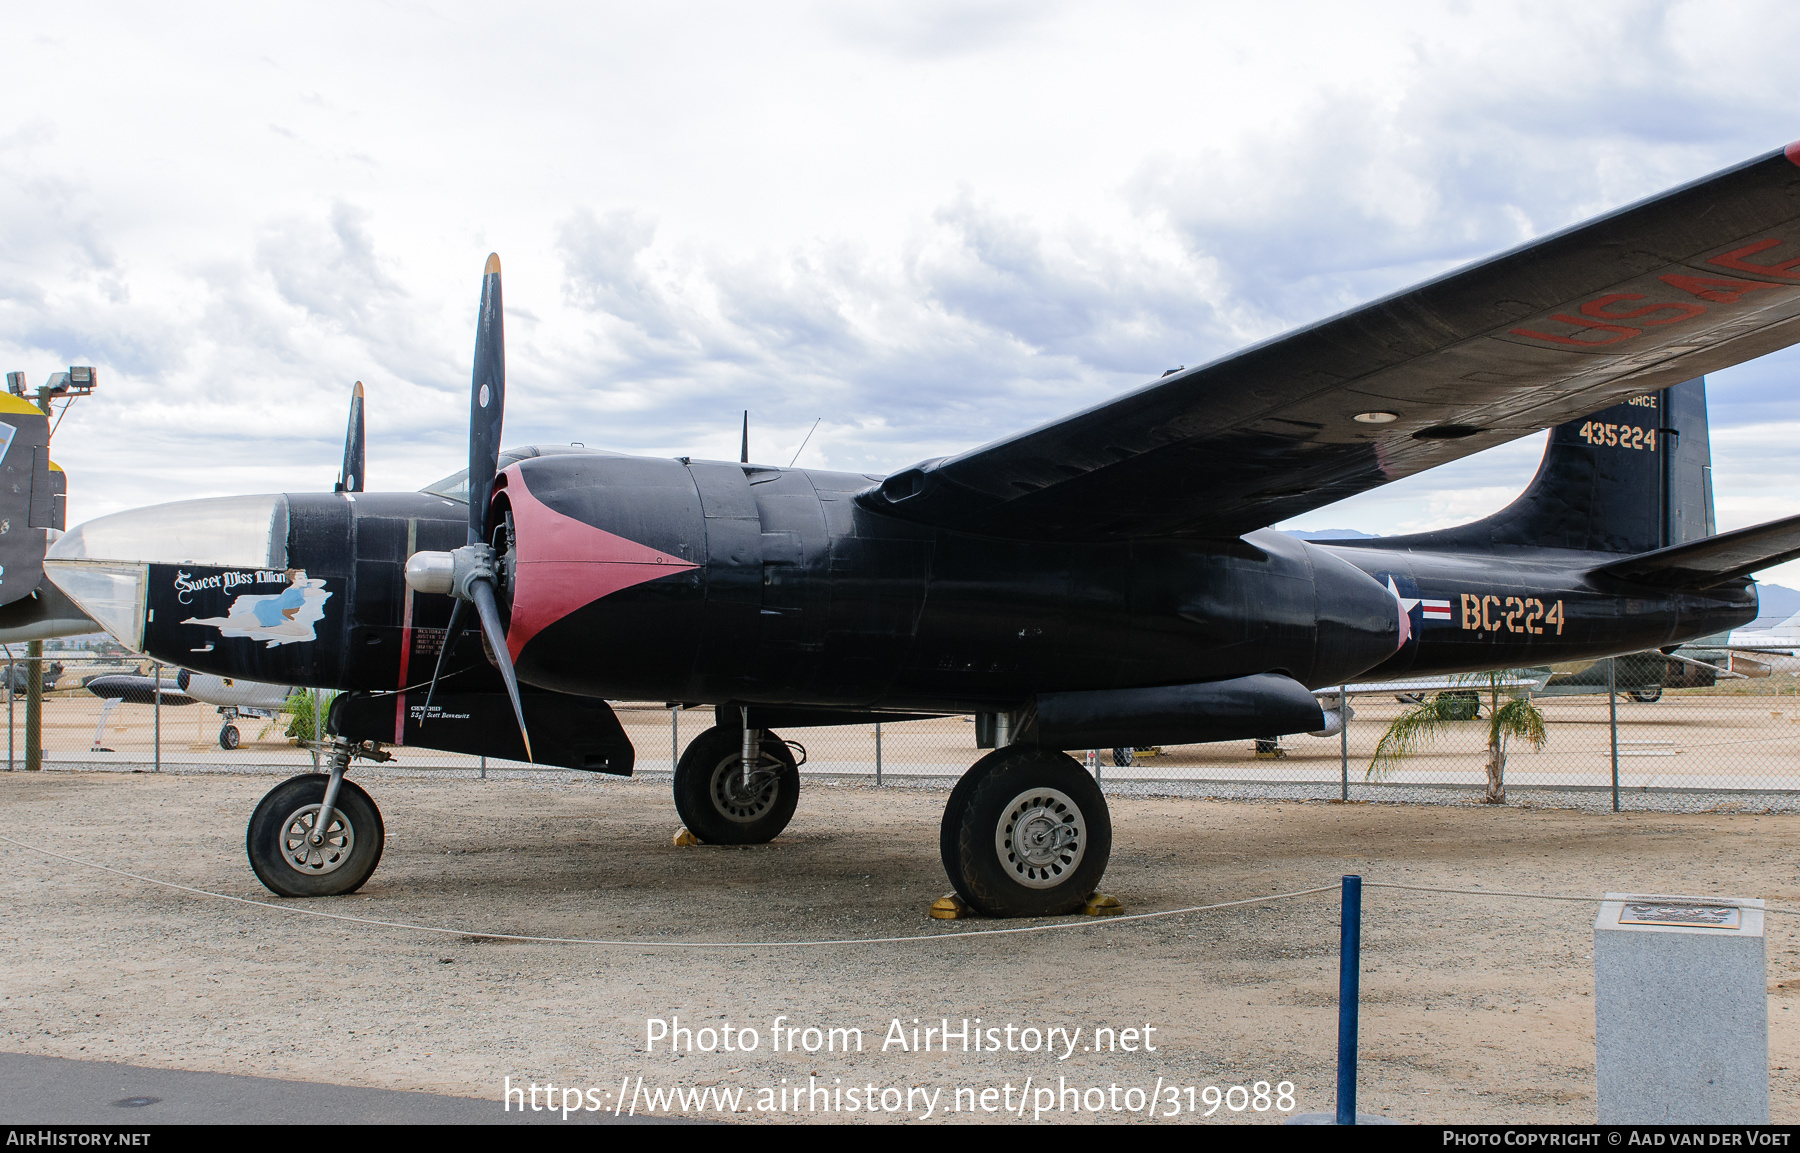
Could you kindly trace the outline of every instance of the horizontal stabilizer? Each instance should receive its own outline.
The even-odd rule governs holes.
[[[1747,578],[1756,571],[1800,557],[1800,516],[1795,516],[1633,556],[1596,568],[1596,574],[1667,588],[1700,590]]]

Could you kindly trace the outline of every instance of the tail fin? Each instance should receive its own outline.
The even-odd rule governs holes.
[[[0,392],[0,606],[30,595],[42,582],[42,562],[48,542],[46,530],[64,528],[66,483],[62,470],[49,461],[49,420],[36,406],[17,396]]]
[[[1536,476],[1521,496],[1499,512],[1471,524],[1401,539],[1418,546],[1501,550],[1512,548],[1554,548],[1633,555],[1700,540],[1715,533],[1709,434],[1703,377],[1633,398],[1583,419],[1554,427]],[[1390,537],[1382,545],[1399,543]]]

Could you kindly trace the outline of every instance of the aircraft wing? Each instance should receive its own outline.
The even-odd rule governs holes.
[[[1799,143],[1525,245],[1010,438],[896,473],[858,496],[867,507],[943,528],[1013,537],[1094,540],[1165,536],[1232,537],[1651,391],[1800,342],[1800,147]]]

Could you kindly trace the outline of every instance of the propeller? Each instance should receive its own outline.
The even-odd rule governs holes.
[[[364,421],[364,391],[362,382],[357,381],[354,386],[345,440],[344,455],[339,477],[334,492],[362,492],[364,484],[365,444]]]
[[[743,417],[743,426],[740,457],[740,463],[746,464],[749,463],[748,441],[748,411],[745,409]]]
[[[490,255],[484,271],[471,388],[469,447],[469,511],[468,544],[449,553],[417,553],[407,561],[406,579],[415,591],[449,593],[456,599],[427,697],[428,708],[449,655],[467,622],[468,610],[473,607],[494,660],[504,680],[529,760],[533,760],[516,677],[496,599],[497,555],[490,542],[493,535],[491,501],[498,470],[505,381],[501,271],[498,255]]]

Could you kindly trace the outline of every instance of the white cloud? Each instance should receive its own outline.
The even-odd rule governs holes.
[[[944,4],[565,6],[338,6],[299,11],[45,7],[17,16],[0,142],[0,359],[35,378],[69,363],[98,363],[102,385],[57,434],[77,518],[173,496],[329,486],[351,379],[369,385],[371,486],[414,486],[458,467],[479,266],[497,248],[508,273],[509,442],[578,440],[635,451],[734,456],[739,409],[750,408],[757,455],[784,463],[815,418],[824,418],[803,463],[880,472],[987,440],[1782,143],[1799,123],[1786,57],[1800,13],[1786,4],[1507,5],[1261,6]],[[1358,499],[1386,525],[1432,526],[1486,509],[1529,476],[1535,452],[1519,446]],[[1800,472],[1772,448],[1728,447],[1757,463],[1734,473],[1720,439],[1721,516],[1800,504]],[[1720,423],[1793,419],[1791,379],[1762,365],[1716,387]]]

